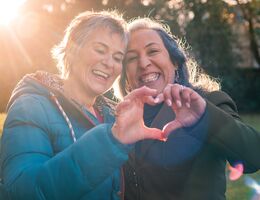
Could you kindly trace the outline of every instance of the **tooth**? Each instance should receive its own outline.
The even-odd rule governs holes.
[[[97,75],[101,76],[105,78],[106,78],[110,77],[105,73],[101,71],[95,70],[93,70],[93,73]]]
[[[157,80],[159,76],[159,74],[157,73],[150,73],[152,74],[145,75],[141,77],[141,81],[145,83]]]

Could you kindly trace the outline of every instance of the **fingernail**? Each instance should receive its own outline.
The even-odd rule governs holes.
[[[171,100],[167,99],[167,100],[166,102],[168,106],[172,106],[172,104]]]
[[[160,138],[159,140],[163,142],[166,142],[168,138]]]
[[[159,98],[157,96],[154,100],[154,103],[158,103],[159,102]]]
[[[186,107],[189,108],[190,108],[190,103],[186,103]]]
[[[162,132],[161,134],[161,138],[159,140],[163,142],[166,142],[168,138],[169,137],[165,136],[167,135]]]
[[[178,107],[182,107],[182,104],[180,100],[177,100],[176,103]]]

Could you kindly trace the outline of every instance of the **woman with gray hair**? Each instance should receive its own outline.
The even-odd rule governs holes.
[[[129,154],[129,159],[124,166],[125,183],[126,187],[125,200],[221,200],[225,200],[226,180],[225,172],[227,160],[234,167],[239,164],[245,170],[238,173],[256,172],[260,167],[260,160],[257,152],[260,152],[260,133],[242,122],[237,112],[236,106],[232,99],[225,93],[221,91],[219,83],[200,71],[195,61],[187,56],[178,39],[172,36],[167,26],[147,18],[138,18],[129,23],[129,41],[123,67],[123,72],[121,78],[121,90],[123,94],[127,94],[137,88],[145,86],[156,90],[161,93],[156,99],[156,106],[144,105],[144,122],[147,127],[159,128],[163,130],[164,141],[148,140],[136,142],[134,150]]]
[[[96,199],[118,199],[123,196],[120,167],[127,159],[131,144],[141,139],[148,138],[160,138],[161,131],[153,130],[154,134],[144,134],[140,137],[142,130],[138,128],[138,124],[132,123],[130,119],[125,122],[125,115],[135,108],[125,110],[127,101],[137,102],[142,105],[144,102],[153,103],[151,95],[155,95],[157,91],[146,88],[142,88],[129,95],[116,110],[118,116],[115,124],[113,116],[115,103],[101,95],[109,90],[114,82],[121,72],[123,59],[127,41],[125,23],[121,16],[115,12],[103,12],[84,12],[77,16],[70,24],[61,43],[53,49],[54,58],[58,61],[61,76],[43,72],[26,75],[15,88],[9,101],[7,117],[4,125],[1,148],[1,165],[3,186],[9,198],[14,199],[34,200],[39,199],[57,200]]]

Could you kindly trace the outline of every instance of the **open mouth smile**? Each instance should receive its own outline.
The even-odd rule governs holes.
[[[140,82],[145,83],[147,83],[155,81],[159,79],[160,75],[160,73],[159,73],[153,72],[155,73],[151,73],[143,75],[139,78]]]
[[[107,79],[110,77],[109,75],[104,72],[97,70],[92,70],[93,74],[102,78]]]

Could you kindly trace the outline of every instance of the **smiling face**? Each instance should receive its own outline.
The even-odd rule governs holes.
[[[174,79],[174,73],[175,69],[176,69],[172,63],[167,50],[164,45],[162,40],[156,31],[151,29],[140,29],[135,31],[130,34],[130,39],[128,45],[126,57],[125,59],[126,63],[126,73],[128,82],[131,88],[133,89],[145,86],[155,89],[157,89],[160,93],[168,83],[172,83]]]
[[[110,28],[98,28],[92,32],[88,37],[88,39],[84,45],[80,50],[78,59],[76,59],[76,62],[73,66],[71,76],[77,83],[76,85],[81,88],[82,92],[86,93],[90,96],[94,97],[104,93],[109,89],[110,89],[115,80],[121,72],[122,68],[122,61],[124,56],[126,45],[120,34],[111,32]]]

